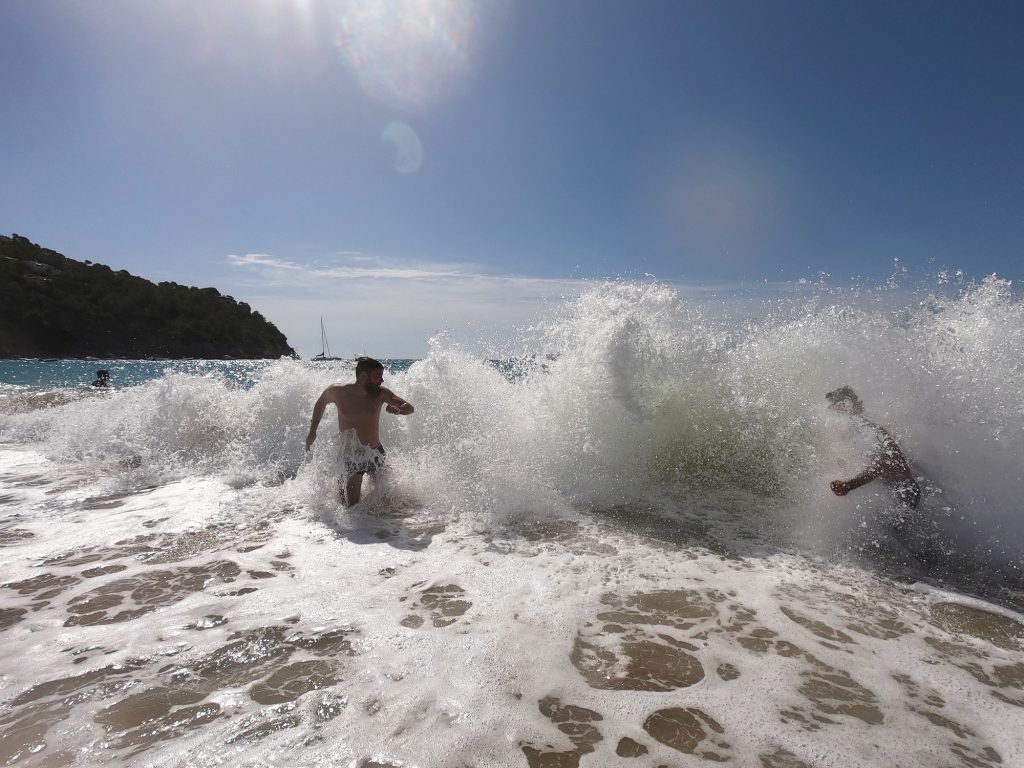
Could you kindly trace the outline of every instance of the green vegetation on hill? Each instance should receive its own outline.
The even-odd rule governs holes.
[[[107,266],[69,259],[16,234],[11,237],[0,235],[0,358],[31,357],[170,358],[272,358],[295,355],[283,334],[259,313],[212,288],[189,287],[170,282],[156,284],[122,270],[115,272]]]

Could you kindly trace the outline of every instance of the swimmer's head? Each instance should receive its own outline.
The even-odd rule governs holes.
[[[829,402],[832,409],[853,415],[857,415],[863,412],[863,403],[850,386],[845,385],[825,394],[825,397]]]

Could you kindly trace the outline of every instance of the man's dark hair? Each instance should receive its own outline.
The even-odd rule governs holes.
[[[383,364],[372,358],[366,356],[357,358],[355,373],[357,376],[361,373],[376,370],[384,370]]]
[[[825,394],[830,403],[836,404],[844,401],[848,402],[852,413],[857,414],[862,413],[864,408],[863,402],[849,385],[845,385]]]

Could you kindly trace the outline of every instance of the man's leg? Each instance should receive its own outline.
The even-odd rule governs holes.
[[[343,501],[347,507],[351,507],[359,502],[361,495],[361,489],[363,477],[363,473],[357,472],[351,475],[346,482],[344,498]]]

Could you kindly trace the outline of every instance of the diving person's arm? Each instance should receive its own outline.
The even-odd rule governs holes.
[[[847,481],[839,480],[834,480],[829,484],[834,494],[838,496],[843,496],[853,490],[869,483],[877,477],[877,471],[873,468],[869,468],[855,477]]]

